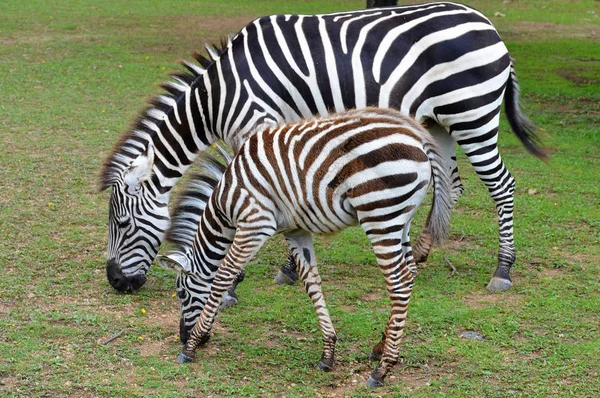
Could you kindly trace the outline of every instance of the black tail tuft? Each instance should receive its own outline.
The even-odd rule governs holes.
[[[520,91],[513,64],[511,68],[505,95],[505,108],[508,121],[513,131],[517,136],[529,152],[542,160],[546,160],[548,156],[546,151],[543,147],[543,145],[536,133],[539,129],[522,111],[519,100],[520,96]]]

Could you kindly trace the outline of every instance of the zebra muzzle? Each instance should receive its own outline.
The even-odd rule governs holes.
[[[115,289],[122,292],[126,292],[130,293],[138,290],[146,283],[146,275],[141,273],[137,274],[127,275],[124,274],[118,264],[115,260],[108,260],[106,268],[107,274],[107,279],[110,285]]]

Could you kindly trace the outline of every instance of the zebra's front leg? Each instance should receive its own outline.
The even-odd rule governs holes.
[[[280,269],[273,282],[278,285],[292,285],[297,281],[299,277],[297,271],[297,267],[293,256],[291,250],[288,250],[288,257],[286,262]]]
[[[246,265],[255,256],[258,251],[270,237],[275,230],[275,227],[266,227],[261,230],[256,228],[238,229],[233,242],[217,271],[211,287],[210,294],[203,308],[199,318],[191,332],[189,337],[181,353],[177,359],[178,364],[192,361],[195,357],[195,352],[198,347],[207,343],[210,338],[210,332],[224,295],[234,284],[237,278],[244,270]]]
[[[322,293],[321,284],[321,278],[318,272],[312,239],[312,235],[305,231],[298,230],[285,233],[285,236],[289,244],[290,251],[290,255],[298,266],[298,272],[312,303],[315,310],[322,333],[324,348],[319,362],[317,368],[324,371],[330,371],[334,365],[335,349],[335,345],[337,341],[337,336],[334,328]]]
[[[212,285],[209,297],[196,324],[192,330],[182,351],[175,362],[180,363],[184,363],[193,361],[195,357],[195,353],[197,348],[206,344],[210,338],[210,332],[219,308],[220,308],[222,300],[228,289],[232,288],[236,278],[243,269],[234,263],[227,261],[228,255],[219,268]]]

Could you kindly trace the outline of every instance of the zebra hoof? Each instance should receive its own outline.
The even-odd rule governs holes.
[[[365,385],[369,388],[378,388],[383,386],[384,384],[382,380],[378,380],[370,376],[366,382]]]
[[[278,285],[292,285],[296,282],[291,277],[280,271],[279,271],[275,278],[274,279],[274,283]]]
[[[512,285],[512,283],[510,280],[497,277],[492,277],[492,278],[487,286],[488,291],[493,292],[507,291]]]
[[[181,364],[191,362],[193,361],[193,358],[188,356],[183,353],[180,353],[177,358],[176,361],[176,363]]]
[[[228,308],[235,306],[238,302],[238,301],[237,297],[235,297],[226,292],[223,297],[223,298],[219,307],[220,310]]]
[[[322,361],[319,361],[318,365],[315,367],[318,369],[325,372],[328,372],[332,370],[332,366],[327,364]]]

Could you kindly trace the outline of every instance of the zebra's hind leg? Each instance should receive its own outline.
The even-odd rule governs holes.
[[[501,181],[494,185],[494,189],[490,189],[490,193],[496,205],[498,215],[499,231],[499,241],[498,264],[496,269],[486,288],[491,292],[503,291],[509,289],[512,285],[512,281],[510,277],[510,270],[516,259],[514,241],[513,222],[514,194],[515,180],[501,161],[501,166],[504,173]]]
[[[456,142],[447,131],[447,130],[436,123],[430,122],[426,127],[438,143],[441,150],[441,154],[451,178],[452,185],[451,200],[451,206],[454,207],[461,196],[464,190],[460,177],[456,157]],[[416,241],[412,247],[413,256],[416,263],[421,263],[426,261],[432,246],[432,241],[428,226],[429,224],[429,217],[428,215],[426,225],[421,231]]]
[[[409,236],[410,226],[412,219],[408,221],[403,230],[402,241],[402,247],[407,265],[415,278],[417,274],[417,270],[415,262],[413,256],[413,251],[410,242],[410,234]],[[381,340],[374,346],[369,355],[369,360],[374,361],[380,361],[382,357],[385,344],[386,336],[384,332],[382,335]]]
[[[490,195],[496,206],[498,216],[499,232],[499,242],[498,265],[487,287],[492,292],[507,290],[512,284],[510,276],[510,269],[516,259],[514,243],[513,218],[515,180],[505,167],[497,147],[497,133],[500,114],[498,113],[490,123],[483,127],[482,137],[493,137],[481,142],[471,139],[462,141],[458,138],[458,142],[473,166],[479,178],[486,186]],[[455,134],[460,137],[462,131],[456,130]]]
[[[383,352],[385,344],[385,333],[382,333],[382,335],[381,339],[373,348],[369,354],[369,360],[374,361],[380,361],[383,354]]]
[[[383,350],[380,362],[366,382],[367,386],[373,388],[382,386],[385,377],[391,368],[398,362],[400,343],[406,321],[406,317],[414,279],[414,275],[405,259],[404,252],[396,239],[389,237],[379,237],[371,240],[378,264],[384,275],[388,292],[392,303],[392,310],[382,340],[378,345],[383,345]]]
[[[337,336],[330,317],[322,292],[321,285],[321,278],[318,272],[313,244],[312,235],[306,231],[296,230],[284,233],[288,242],[290,250],[290,254],[298,266],[298,273],[313,304],[322,333],[324,347],[322,355],[317,368],[324,371],[330,371],[334,365],[335,347],[337,340]]]
[[[291,285],[295,283],[299,278],[297,271],[297,267],[292,254],[290,249],[288,252],[288,257],[286,262],[280,269],[273,282],[278,285]]]

